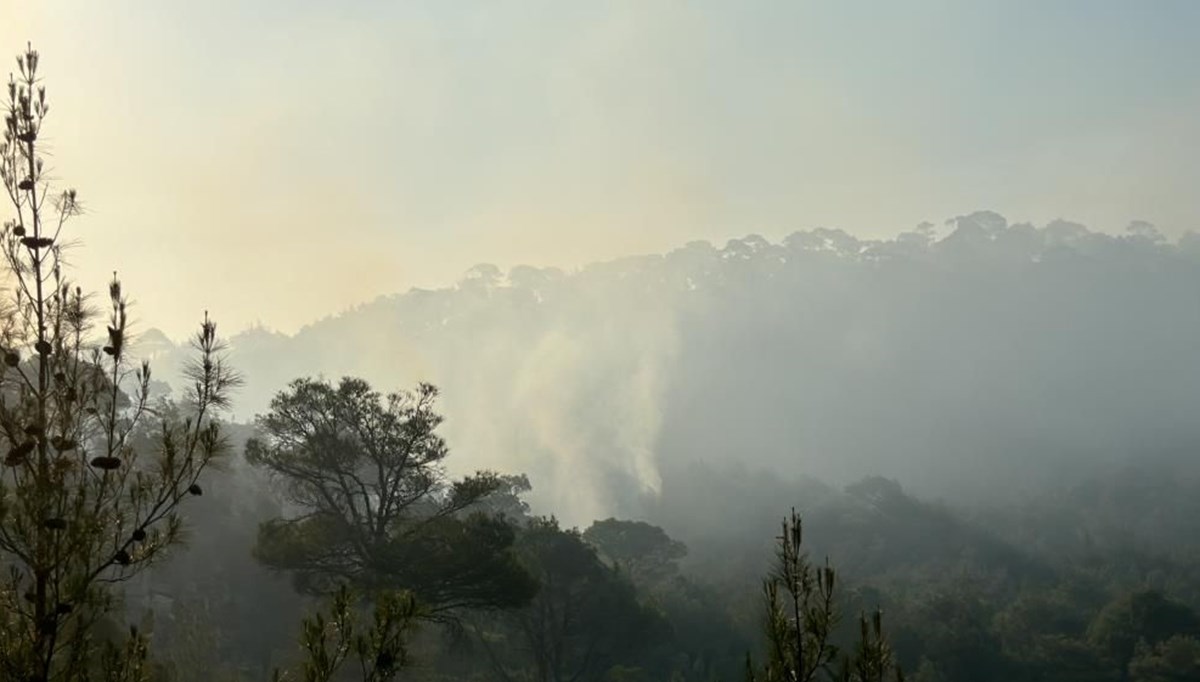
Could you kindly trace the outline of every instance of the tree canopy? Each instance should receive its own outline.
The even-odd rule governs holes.
[[[639,655],[668,635],[667,624],[658,613],[642,605],[632,584],[618,571],[604,564],[576,530],[562,529],[554,519],[536,517],[522,529],[517,546],[522,560],[537,578],[540,588],[530,605],[525,608],[503,612],[476,625],[475,632],[496,674],[503,680],[525,679],[524,674],[539,682],[600,680],[617,665],[636,666]]]
[[[319,379],[298,379],[273,399],[270,411],[256,420],[264,436],[247,441],[246,460],[273,473],[296,514],[262,524],[256,554],[268,566],[292,572],[301,590],[327,593],[343,582],[367,590],[409,589],[434,614],[462,608],[489,608],[521,605],[528,601],[536,586],[513,554],[514,531],[503,519],[471,511],[473,506],[502,487],[502,479],[491,471],[451,481],[443,465],[449,450],[436,430],[443,418],[434,410],[438,390],[430,384],[421,384],[413,391],[381,395],[362,379],[344,378],[335,385]]]

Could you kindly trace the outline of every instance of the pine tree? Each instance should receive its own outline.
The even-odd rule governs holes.
[[[276,669],[272,682],[285,682],[292,679],[300,679],[304,682],[330,682],[336,679],[347,679],[348,674],[364,682],[391,682],[409,662],[408,640],[421,616],[421,610],[411,593],[393,591],[376,593],[370,601],[375,605],[369,624],[364,616],[363,601],[348,586],[342,585],[330,598],[327,609],[303,620],[300,642],[304,657],[298,670],[291,674]],[[352,658],[357,662],[357,674],[348,672],[356,666],[349,663]]]
[[[835,602],[836,573],[827,560],[824,566],[814,567],[802,548],[802,521],[793,508],[790,518],[783,521],[781,534],[778,538],[777,565],[763,584],[766,609],[765,628],[768,651],[766,664],[758,668],[748,656],[746,663],[746,682],[812,682],[818,680],[837,680],[841,682],[883,682],[887,680],[903,681],[903,675],[894,662],[891,650],[883,633],[881,612],[876,610],[871,618],[860,616],[861,636],[853,654],[843,654],[833,642],[832,637],[839,618]]]
[[[98,325],[89,298],[66,275],[64,226],[82,210],[74,189],[53,193],[39,144],[49,109],[45,89],[38,76],[39,54],[30,47],[18,57],[18,74],[10,76],[3,141],[0,145],[0,178],[15,214],[3,224],[0,243],[7,265],[11,301],[0,312],[0,446],[3,456],[0,484],[0,678],[33,681],[105,679],[137,680],[146,677],[145,641],[136,634],[103,652],[94,627],[117,607],[114,585],[142,571],[180,538],[179,506],[186,498],[202,494],[199,477],[226,449],[216,418],[239,378],[223,361],[215,324],[206,317],[193,340],[196,354],[186,373],[189,384],[181,410],[161,413],[150,403],[150,366],[131,362],[127,296],[115,276],[108,288],[107,325]],[[132,446],[131,433],[155,420],[155,445],[150,451]]]

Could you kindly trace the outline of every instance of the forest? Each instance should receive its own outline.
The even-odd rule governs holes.
[[[476,266],[453,286],[384,296],[286,335],[257,327],[222,338],[212,310],[183,344],[132,317],[130,295],[116,276],[97,294],[71,278],[72,229],[88,220],[84,201],[48,171],[41,140],[71,112],[52,111],[32,46],[8,84],[0,173],[9,203],[0,237],[6,262],[0,369],[0,676],[5,680],[138,682],[463,680],[512,682],[1104,680],[1158,682],[1200,680],[1200,424],[1193,412],[1200,399],[1200,236],[1171,240],[1145,222],[1112,236],[1063,220],[1035,227],[984,210],[874,241],[829,228],[797,232],[776,243],[755,235],[576,269]]]

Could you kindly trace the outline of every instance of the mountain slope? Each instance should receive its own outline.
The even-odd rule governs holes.
[[[1200,395],[1200,270],[1200,240],[1189,236],[1173,245],[1144,223],[1119,238],[1060,221],[1043,227],[1009,225],[997,214],[979,213],[955,219],[940,240],[926,227],[886,241],[864,242],[832,229],[799,232],[776,244],[752,235],[719,248],[696,242],[665,255],[628,258],[568,272],[519,266],[506,274],[492,266],[478,266],[454,287],[389,296],[311,325],[291,337],[256,329],[233,337],[233,359],[249,378],[237,408],[243,416],[262,411],[274,390],[300,375],[360,375],[389,390],[427,379],[443,387],[446,428],[459,468],[485,466],[530,473],[535,503],[590,519],[616,513],[635,514],[662,489],[664,476],[680,475],[696,462],[732,463],[792,475],[803,473],[839,483],[874,473],[896,478],[917,495],[954,495],[970,500],[1061,480],[1094,463],[1122,460],[1147,450],[1183,451],[1200,441],[1200,425],[1192,413]]]

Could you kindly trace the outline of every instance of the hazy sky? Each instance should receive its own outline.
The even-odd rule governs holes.
[[[40,49],[53,108],[47,136],[54,170],[86,199],[90,213],[74,225],[85,247],[73,256],[85,285],[99,290],[108,272],[119,269],[140,304],[137,317],[178,337],[208,307],[230,332],[256,321],[286,331],[379,294],[450,283],[474,263],[572,265],[637,252],[662,251],[696,238],[718,241],[752,232],[772,237],[821,225],[879,237],[977,209],[995,209],[1015,221],[1070,218],[1110,232],[1143,218],[1173,235],[1200,224],[1200,1],[896,2],[462,2],[0,2],[0,49],[13,54],[29,39]]]

